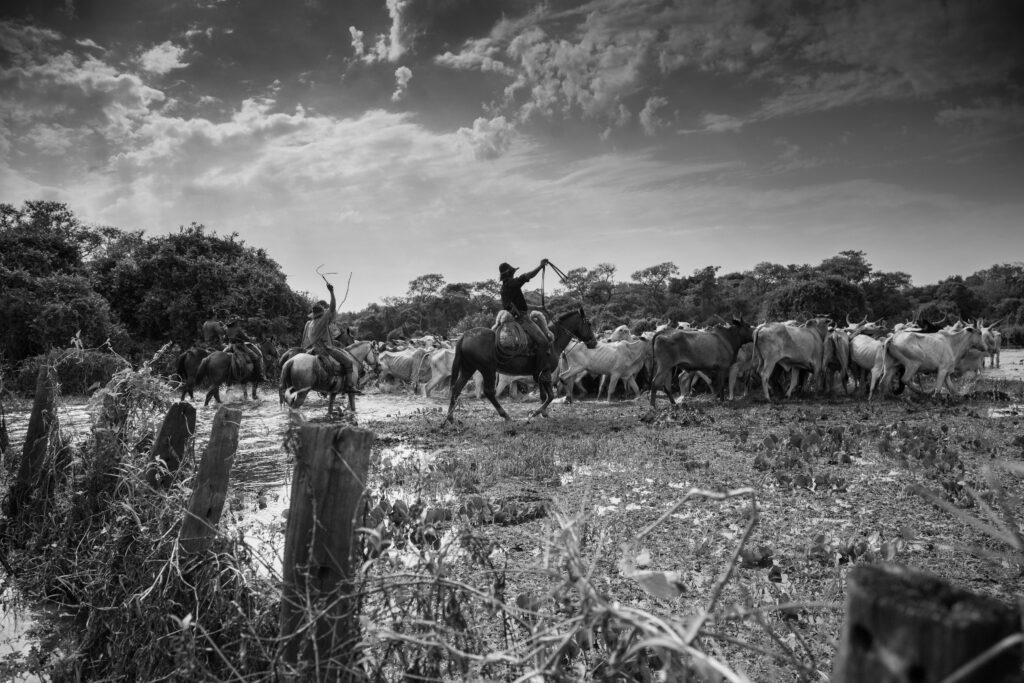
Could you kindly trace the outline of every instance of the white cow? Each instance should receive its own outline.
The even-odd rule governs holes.
[[[386,381],[388,377],[404,382],[412,382],[414,394],[420,382],[429,381],[429,374],[424,376],[424,372],[430,369],[422,362],[427,355],[426,349],[411,347],[400,351],[386,351],[379,354],[378,359],[380,367],[380,380]]]
[[[567,364],[565,370],[560,372],[559,379],[568,385],[567,396],[571,402],[574,383],[586,374],[611,376],[607,391],[607,399],[609,403],[620,379],[638,396],[640,392],[635,378],[651,353],[651,345],[643,340],[604,343],[588,350],[584,344],[574,344],[562,352]]]
[[[824,342],[831,322],[824,318],[814,318],[801,325],[794,324],[790,322],[778,323],[765,323],[756,328],[753,335],[754,361],[761,379],[765,399],[770,400],[770,379],[777,364],[791,373],[790,385],[785,397],[789,398],[799,382],[800,370],[810,370],[812,386],[816,386],[823,366],[824,354]]]
[[[932,333],[909,332],[905,331],[895,333],[883,342],[886,353],[884,362],[887,368],[893,362],[898,362],[904,366],[903,382],[909,386],[918,371],[936,372],[936,382],[931,394],[936,394],[944,384],[952,396],[958,394],[950,379],[950,374],[956,369],[957,365],[972,348],[983,352],[987,352],[980,329],[968,325],[958,329],[945,329]]]

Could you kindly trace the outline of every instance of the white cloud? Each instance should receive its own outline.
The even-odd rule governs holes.
[[[667,124],[657,116],[657,110],[665,107],[668,103],[666,98],[658,96],[649,98],[646,102],[644,107],[638,116],[643,131],[645,135],[650,136],[656,135],[659,129],[664,128]]]
[[[173,70],[189,66],[181,60],[185,50],[169,41],[165,41],[143,53],[139,59],[140,66],[146,71],[160,75],[166,74]]]
[[[413,77],[413,73],[408,67],[400,66],[395,70],[396,88],[391,97],[392,102],[398,102],[403,98],[407,90],[408,84]]]
[[[351,39],[351,43],[355,56],[360,59],[364,57],[365,53],[364,36],[364,32],[351,25],[349,31]]]
[[[475,120],[472,128],[460,128],[457,134],[470,145],[476,158],[480,160],[492,160],[498,158],[508,151],[514,134],[513,128],[503,115],[489,120],[481,117]]]
[[[406,47],[403,41],[404,21],[402,15],[410,0],[386,0],[387,9],[391,22],[388,34],[378,34],[372,46],[366,47],[364,32],[352,26],[349,27],[353,47],[356,57],[367,63],[374,63],[387,61],[396,63],[406,51]]]

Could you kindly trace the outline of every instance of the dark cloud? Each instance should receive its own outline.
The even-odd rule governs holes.
[[[431,56],[458,49],[465,41],[487,34],[498,21],[507,16],[520,16],[530,10],[538,2],[526,0],[409,0],[404,6],[402,14],[406,32],[406,40],[419,55]]]

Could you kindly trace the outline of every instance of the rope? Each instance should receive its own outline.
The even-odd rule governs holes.
[[[549,319],[552,319],[553,317],[546,307],[545,294],[545,277],[547,267],[550,267],[559,277],[562,283],[566,284],[566,274],[549,260],[541,272],[542,277],[541,300],[541,310],[547,315]],[[580,307],[582,308],[582,302],[579,303]]]

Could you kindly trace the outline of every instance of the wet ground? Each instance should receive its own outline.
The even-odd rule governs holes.
[[[227,404],[242,410],[239,446],[233,465],[227,515],[261,551],[268,568],[279,566],[279,549],[267,544],[266,538],[282,539],[282,535],[265,532],[283,529],[285,514],[288,507],[293,463],[282,445],[289,418],[288,411],[279,404],[275,392],[264,390],[257,400],[245,399],[238,389],[229,389],[221,394]],[[373,456],[384,459],[424,459],[430,456],[388,436],[389,423],[393,418],[426,410],[437,411],[439,423],[448,399],[442,391],[429,398],[412,395],[408,392],[378,393],[372,391],[358,400],[357,415],[359,426],[371,429],[378,437]],[[58,616],[44,610],[25,609],[11,582],[6,577],[0,587],[0,674],[4,672],[3,660],[24,660],[46,632],[45,622]],[[62,430],[84,438],[93,423],[85,399],[62,399],[56,409]],[[1011,381],[1024,379],[1024,350],[1007,350],[1002,353],[1001,367],[984,369],[986,379]],[[16,405],[5,405],[8,432],[12,449],[18,454],[26,431],[31,405],[28,401]],[[202,454],[218,405],[205,406],[197,402],[196,453]],[[313,393],[300,411],[306,419],[320,420],[326,417],[327,399]],[[489,405],[468,395],[459,409],[460,416],[465,417],[467,413],[499,420]],[[531,396],[523,403],[502,399],[508,410],[518,422],[537,406]],[[1024,413],[1024,406],[1008,405],[995,410],[989,417],[1017,416]],[[32,675],[18,675],[16,681],[37,681]]]

